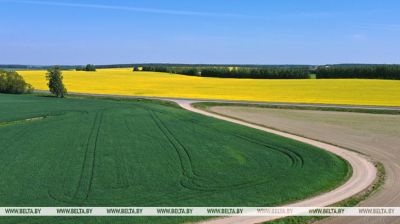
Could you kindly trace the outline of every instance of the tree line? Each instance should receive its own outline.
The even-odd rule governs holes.
[[[300,68],[292,67],[294,68],[274,67],[269,68],[265,67],[263,68],[241,67],[179,67],[157,66],[143,66],[143,71],[164,72],[174,74],[179,74],[195,76],[209,77],[232,78],[241,78],[264,79],[305,79],[309,78],[309,73],[308,68],[298,67]]]
[[[218,67],[196,66],[192,67],[158,66],[143,66],[143,71],[164,72],[174,74],[179,74],[195,76],[228,78],[241,78],[264,79],[306,79],[314,77],[320,79],[347,78],[379,79],[393,79],[400,80],[400,65],[345,65],[341,66],[327,66],[311,67],[313,66],[305,67],[306,66],[292,67],[230,67],[224,66]]]
[[[85,66],[78,66],[74,69],[77,71],[96,71],[96,66],[92,64],[88,64]],[[57,67],[61,69],[59,66]]]
[[[317,75],[317,78],[325,79],[338,78],[352,78],[375,79],[393,79],[400,80],[400,65],[375,65],[373,66],[328,66],[320,67],[313,72]]]

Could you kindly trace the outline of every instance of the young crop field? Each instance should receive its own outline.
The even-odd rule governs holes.
[[[79,98],[58,99],[51,97],[0,94],[0,207],[15,206],[148,206],[271,206],[305,198],[336,187],[345,180],[349,172],[348,164],[338,157],[323,150],[308,145],[256,130],[192,113],[169,104],[140,100],[114,100]],[[65,218],[59,217],[37,218],[25,218],[1,217],[0,223],[172,223],[179,223],[195,220],[199,218],[121,218]]]
[[[132,69],[98,69],[97,72],[69,71],[64,71],[65,84],[70,92],[140,96],[217,99],[226,100],[239,100],[273,102],[306,103],[340,104],[363,105],[392,106],[400,106],[400,80],[333,79],[265,80],[253,79],[213,78],[197,77],[155,72],[132,72]],[[39,90],[47,90],[45,75],[46,71],[19,71],[26,81]]]

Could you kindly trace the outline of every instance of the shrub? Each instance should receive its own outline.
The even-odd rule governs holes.
[[[6,93],[17,94],[30,93],[33,91],[33,87],[30,84],[26,83],[22,76],[20,75],[16,72],[8,72],[0,70],[0,93]]]

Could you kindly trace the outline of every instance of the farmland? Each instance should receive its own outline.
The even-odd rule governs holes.
[[[270,80],[238,79],[225,78],[223,79],[213,78],[197,77],[155,72],[132,72],[132,69],[98,69],[97,72],[69,71],[64,71],[65,84],[70,92],[74,92],[139,96],[217,99],[228,100],[239,100],[273,102],[308,103],[339,104],[366,105],[391,106],[400,106],[400,80],[337,79]],[[45,75],[46,71],[19,71],[26,81],[39,90],[47,90]]]
[[[188,112],[171,104],[140,100],[114,100],[75,98],[59,99],[41,96],[5,95],[0,94],[0,150],[3,154],[0,158],[0,206],[182,206],[270,206],[305,198],[338,186],[348,175],[349,169],[346,162],[334,155],[315,147],[267,133]],[[98,218],[94,219],[72,218],[8,218],[2,217],[0,223],[52,223],[56,221],[66,223],[126,223],[133,220],[138,223],[177,223],[190,220],[190,218]]]
[[[398,189],[400,180],[400,156],[399,151],[400,147],[400,116],[396,115],[345,112],[327,111],[298,110],[290,109],[278,109],[244,106],[212,106],[210,103],[208,110],[250,122],[301,135],[311,138],[356,150],[362,153],[369,155],[376,160],[382,162],[385,170],[385,180],[382,189],[362,203],[362,206],[398,206],[400,202],[400,193]],[[380,223],[398,223],[399,217],[336,217],[319,223],[361,223],[365,224]]]

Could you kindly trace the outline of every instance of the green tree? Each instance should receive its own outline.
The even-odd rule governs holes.
[[[96,71],[96,67],[94,65],[90,64],[88,64],[87,66],[86,64],[85,71]]]
[[[82,66],[78,66],[74,69],[77,71],[82,71],[86,69]]]
[[[33,87],[30,84],[26,83],[22,76],[20,75],[16,72],[9,72],[0,70],[0,93],[20,94],[25,93],[30,93],[33,91]]]
[[[65,87],[63,83],[63,78],[62,73],[59,67],[57,65],[56,67],[50,68],[47,73],[46,76],[47,81],[48,79],[48,85],[50,92],[54,94],[58,97],[64,98],[62,97],[67,94],[67,90]]]

